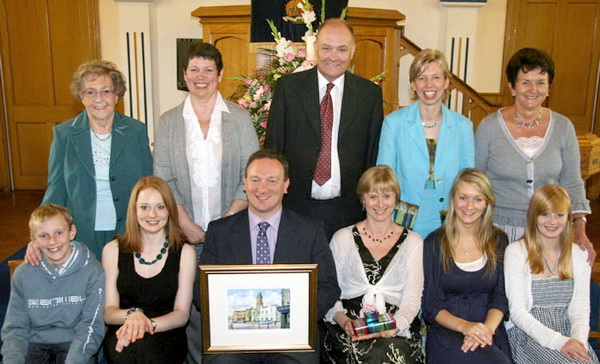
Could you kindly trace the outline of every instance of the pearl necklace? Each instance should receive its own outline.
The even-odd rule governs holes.
[[[163,258],[163,255],[167,252],[168,244],[168,237],[169,236],[165,237],[165,242],[163,243],[163,247],[158,254],[155,259],[150,262],[146,261],[143,257],[142,259],[140,252],[135,252],[135,256],[138,260],[140,264],[147,265],[152,265]]]
[[[94,136],[98,141],[102,142],[106,141],[111,138],[112,134],[113,133],[110,133],[106,136],[103,138],[102,138],[97,134],[93,131],[92,132]]]
[[[516,124],[519,127],[535,128],[539,123],[540,122],[542,117],[542,112],[540,108],[540,111],[537,117],[531,122],[530,123],[522,121],[519,117],[519,116],[515,109],[515,116],[514,116]]]
[[[379,238],[375,238],[370,235],[367,231],[365,226],[363,226],[362,230],[367,237],[374,242],[378,243],[379,244],[383,244],[385,240],[386,240],[391,237],[394,233],[393,228],[392,231],[386,236],[382,238],[384,239]]]

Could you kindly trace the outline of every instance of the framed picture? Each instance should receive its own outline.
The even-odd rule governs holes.
[[[205,354],[275,352],[310,352],[316,350],[317,274],[317,264],[287,264],[283,265],[203,265],[199,267],[203,350]]]

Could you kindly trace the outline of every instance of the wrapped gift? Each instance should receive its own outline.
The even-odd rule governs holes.
[[[394,329],[396,328],[396,322],[392,315],[388,313],[378,315],[377,320],[369,322],[367,319],[368,315],[372,317],[372,312],[377,313],[377,311],[372,311],[365,313],[365,318],[359,318],[351,321],[353,325],[354,331],[356,336],[360,336],[384,331]]]

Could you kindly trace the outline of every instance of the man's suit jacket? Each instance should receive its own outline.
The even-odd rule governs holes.
[[[322,318],[338,299],[340,294],[333,257],[325,237],[325,232],[321,224],[284,208],[282,212],[273,262],[275,264],[305,264],[314,263],[318,264],[318,319]],[[201,265],[222,265],[229,264],[238,265],[253,264],[252,257],[248,212],[246,208],[235,215],[210,222],[200,260]]]
[[[285,154],[289,160],[291,181],[285,202],[287,206],[297,210],[303,210],[311,196],[312,181],[321,145],[320,106],[317,71],[316,67],[310,70],[285,76],[278,80],[270,112],[265,147],[277,150]],[[354,219],[348,222],[354,224],[360,217],[360,206],[356,197],[357,182],[364,171],[376,163],[379,139],[383,118],[382,89],[374,83],[351,73],[346,71],[340,118],[338,138],[338,149],[341,177],[341,198],[352,202]]]

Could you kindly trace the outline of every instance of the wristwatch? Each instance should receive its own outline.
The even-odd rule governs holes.
[[[144,313],[144,310],[141,308],[136,307],[132,307],[126,312],[126,316],[124,317],[128,318],[130,314],[136,311],[140,311],[138,312]]]
[[[579,220],[581,220],[585,222],[586,223],[587,223],[587,219],[585,215],[581,215],[583,216],[578,216],[574,218],[573,219],[573,223],[574,223]]]

